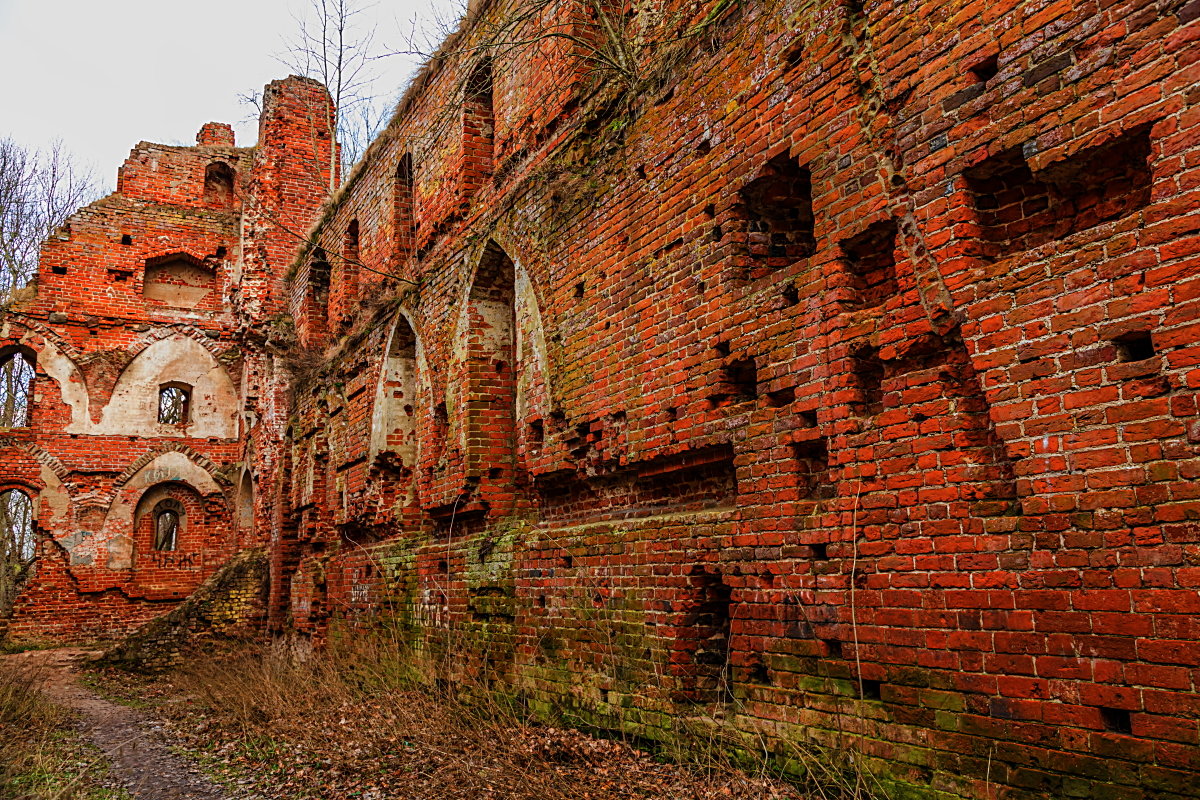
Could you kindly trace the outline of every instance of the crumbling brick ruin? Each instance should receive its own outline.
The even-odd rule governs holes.
[[[329,94],[317,83],[294,78],[268,86],[257,148],[236,148],[231,127],[210,122],[199,132],[195,148],[139,143],[119,172],[116,192],[80,211],[44,245],[34,298],[20,298],[0,316],[0,375],[7,404],[0,403],[0,503],[16,505],[34,499],[38,557],[8,620],[9,636],[68,641],[113,638],[176,606],[236,552],[263,542],[266,525],[255,525],[255,468],[270,470],[276,458],[278,436],[262,432],[283,427],[288,411],[281,381],[271,379],[270,349],[288,338],[283,271],[296,250],[297,233],[310,224],[326,194],[331,139],[322,106]]]
[[[37,369],[31,425],[5,432],[3,484],[36,497],[41,559],[13,615],[14,630],[69,639],[128,626],[168,608],[233,551],[267,543],[272,569],[266,630],[319,643],[339,626],[388,618],[418,647],[455,651],[451,669],[585,724],[661,739],[698,720],[756,737],[786,760],[789,748],[814,744],[862,752],[885,786],[926,797],[1188,797],[1200,794],[1200,452],[1200,92],[1198,0],[1115,4],[1047,2],[580,4],[567,0],[482,0],[407,92],[392,123],[322,209],[330,142],[319,87],[295,78],[272,85],[257,149],[235,150],[222,129],[207,126],[196,149],[140,145],[124,169],[119,193],[80,213],[46,250],[36,298],[4,316],[4,346]],[[189,568],[153,547],[152,515],[160,506],[186,519],[175,553],[198,552]],[[184,384],[193,420],[183,430],[154,421],[160,392]]]

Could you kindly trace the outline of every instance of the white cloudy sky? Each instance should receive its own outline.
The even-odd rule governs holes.
[[[202,123],[212,120],[235,124],[239,145],[253,145],[257,126],[245,119],[253,112],[237,98],[289,73],[277,57],[285,52],[285,39],[296,34],[296,16],[307,14],[313,0],[0,0],[0,74],[5,76],[0,94],[0,138],[10,137],[27,146],[40,146],[57,137],[79,161],[93,166],[108,189],[113,187],[117,168],[138,140],[191,144]],[[456,0],[355,0],[364,10],[358,19],[375,29],[379,49],[405,49],[415,19],[420,29],[436,30],[433,18],[452,15]],[[416,58],[394,55],[375,61],[378,94],[395,97],[414,69]]]

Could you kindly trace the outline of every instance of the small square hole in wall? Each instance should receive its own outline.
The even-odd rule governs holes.
[[[722,371],[724,383],[732,400],[736,402],[750,401],[757,398],[758,394],[757,374],[756,365],[752,358],[734,360],[725,365]]]
[[[127,246],[132,244],[132,237],[128,234],[124,234],[121,238],[121,244]]]
[[[52,266],[51,270],[53,274],[62,275],[67,274],[67,268],[64,266]]]
[[[840,659],[843,655],[843,650],[842,641],[835,639],[826,639],[822,641],[825,646],[829,658]]]
[[[883,410],[883,395],[882,386],[885,375],[885,369],[877,348],[867,345],[858,348],[851,354],[854,383],[859,398],[853,403],[859,416],[875,416]]]
[[[986,82],[990,80],[998,74],[998,54],[991,54],[969,67],[969,72],[974,79],[979,82]]]
[[[1156,352],[1152,339],[1151,333],[1147,331],[1139,331],[1126,334],[1114,340],[1113,343],[1116,348],[1119,361],[1124,362],[1133,362],[1146,360],[1154,357]]]
[[[798,487],[801,498],[812,500],[828,499],[836,495],[836,488],[829,480],[829,460],[827,444],[823,437],[813,440],[795,443],[791,445],[794,462],[797,473]]]
[[[531,447],[535,449],[540,449],[544,443],[544,424],[542,420],[534,420],[529,423],[528,430],[528,440]]]
[[[768,393],[767,396],[769,405],[776,408],[785,406],[791,404],[795,398],[795,389],[792,387],[786,387]]]
[[[897,244],[898,227],[894,220],[888,219],[873,224],[857,235],[841,242],[840,246],[844,255],[844,261],[854,292],[853,306],[868,308],[879,306],[892,296],[898,293],[895,265],[895,252]]]
[[[748,670],[747,677],[748,682],[763,685],[771,685],[772,683],[769,671],[765,664],[760,661],[756,661],[755,663],[751,664]]]
[[[800,298],[799,290],[794,283],[788,283],[782,289],[781,296],[786,306],[794,306],[799,304]]]
[[[576,283],[574,287],[574,298],[583,298],[585,291],[585,282],[581,281]]]
[[[812,553],[813,560],[828,560],[828,547],[827,543],[821,542],[819,543],[811,543],[808,545]]]
[[[803,62],[805,54],[805,48],[803,42],[793,44],[784,50],[781,57],[785,71],[791,70],[797,67]]]
[[[1100,713],[1102,722],[1106,730],[1114,732],[1129,734],[1132,733],[1132,729],[1131,714],[1128,710],[1108,707],[1100,707]]]
[[[862,698],[866,700],[880,701],[882,697],[882,681],[874,680],[860,679],[859,686]]]

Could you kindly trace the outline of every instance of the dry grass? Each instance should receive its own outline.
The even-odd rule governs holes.
[[[126,688],[142,697],[158,692],[159,711],[174,720],[176,730],[221,773],[240,782],[253,777],[258,792],[270,798],[330,798],[520,800],[629,800],[671,797],[706,799],[800,800],[797,788],[763,774],[748,774],[724,758],[694,759],[687,767],[660,762],[625,743],[594,738],[577,731],[538,724],[513,703],[476,685],[449,684],[426,672],[422,663],[386,636],[356,636],[304,660],[254,648],[194,662],[149,693],[145,684]]]
[[[46,699],[37,687],[42,676],[37,670],[19,666],[11,662],[0,660],[0,798],[7,800],[116,800],[128,795],[102,788],[95,783],[99,766],[98,753],[84,742],[74,729],[70,715]]]

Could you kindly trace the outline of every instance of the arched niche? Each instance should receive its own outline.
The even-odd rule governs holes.
[[[183,552],[203,549],[208,543],[209,516],[202,497],[190,484],[179,481],[168,481],[151,486],[142,493],[136,504],[133,517],[132,531],[135,553],[140,555],[152,552]],[[177,529],[168,546],[158,540],[163,515],[174,514]]]
[[[221,161],[215,161],[207,165],[205,173],[204,190],[204,200],[207,205],[221,208],[233,205],[234,201],[236,173],[230,165]]]
[[[87,562],[113,570],[130,569],[133,565],[135,533],[143,533],[137,528],[142,516],[153,504],[145,499],[152,489],[165,496],[169,494],[168,489],[193,493],[198,498],[223,497],[221,489],[211,474],[184,453],[168,450],[147,463],[118,488],[116,496],[109,508],[100,533],[79,545],[91,548]]]
[[[246,533],[252,533],[254,526],[254,488],[251,474],[248,470],[243,472],[238,487],[236,498],[236,504],[238,528]]]
[[[371,431],[370,456],[373,461],[383,455],[392,467],[408,472],[415,470],[417,459],[417,432],[419,381],[419,349],[416,335],[407,317],[401,313],[392,329],[375,396]]]
[[[152,437],[180,437],[235,439],[237,435],[238,396],[231,377],[211,353],[193,339],[181,334],[151,344],[128,365],[119,377],[99,423],[90,433]],[[159,395],[161,386],[179,383],[191,387],[189,421],[184,425],[159,423]]]
[[[474,442],[468,437],[468,477],[483,470],[512,469],[515,451],[517,354],[515,304],[515,263],[494,240],[486,246],[469,293],[467,307],[469,334],[466,347],[467,384],[466,411],[468,429],[486,432],[486,441]]]
[[[550,410],[550,382],[549,355],[542,315],[534,284],[527,271],[517,262],[515,269],[515,286],[514,309],[516,329],[515,344],[518,366],[516,396],[516,413],[518,421],[544,417]]]

